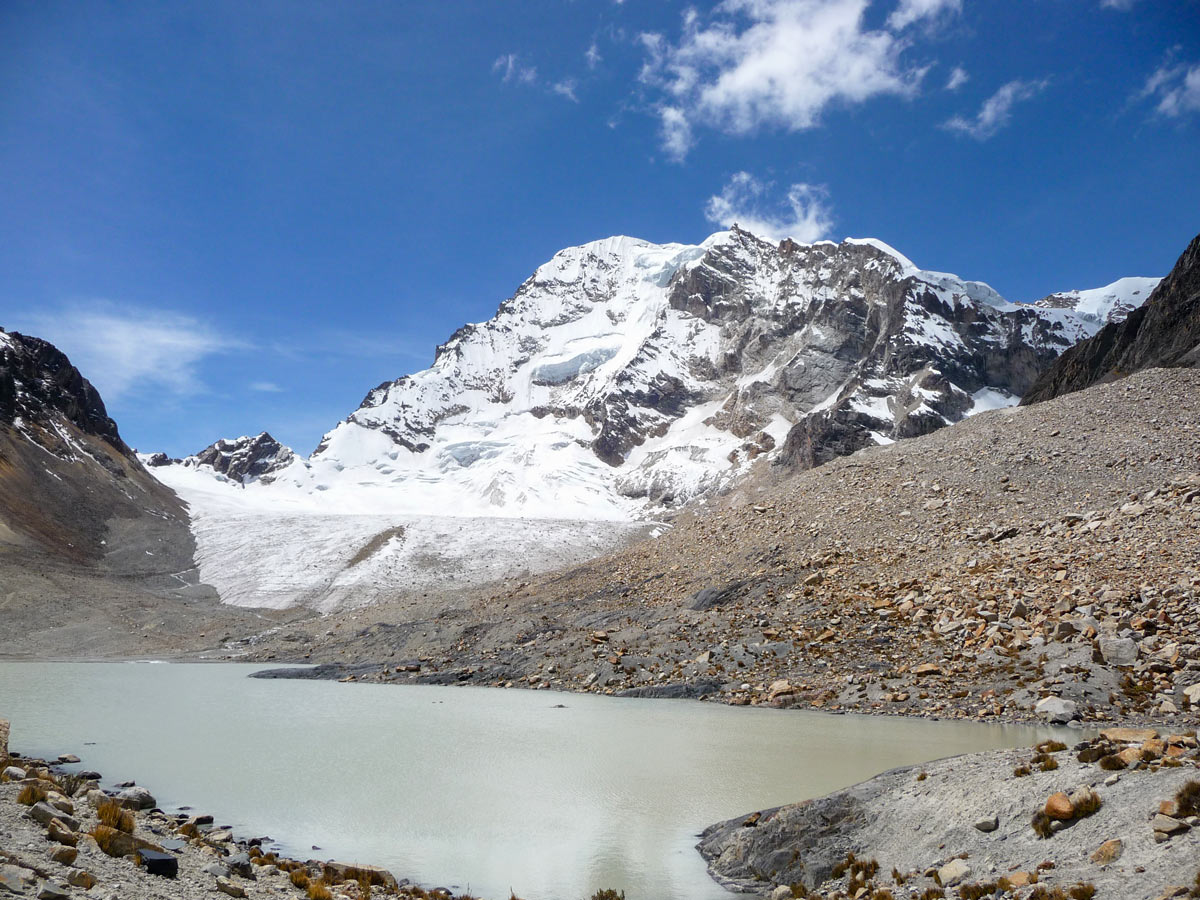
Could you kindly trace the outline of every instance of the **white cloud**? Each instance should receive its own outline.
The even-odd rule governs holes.
[[[281,393],[285,390],[274,382],[264,381],[258,381],[250,384],[250,389],[254,391],[268,393]]]
[[[1158,100],[1156,110],[1165,116],[1178,117],[1188,113],[1200,112],[1200,63],[1191,65],[1183,64],[1161,66],[1148,80],[1140,96],[1143,98],[1152,97]]]
[[[956,116],[945,123],[945,127],[982,141],[991,137],[1010,121],[1012,107],[1017,103],[1031,98],[1043,90],[1048,84],[1046,80],[1034,81],[1024,81],[1018,79],[1007,83],[983,103],[979,111],[973,119]]]
[[[892,29],[899,30],[923,20],[931,20],[944,15],[960,13],[962,8],[962,0],[901,0],[898,6],[888,18],[888,24]]]
[[[956,90],[966,83],[969,79],[969,75],[963,67],[957,65],[951,72],[946,85],[946,89],[952,91]]]
[[[862,20],[871,0],[723,0],[707,18],[692,9],[684,14],[681,40],[674,45],[659,34],[642,34],[640,39],[647,56],[640,79],[663,95],[655,105],[662,124],[662,142],[669,154],[681,159],[692,145],[695,127],[706,126],[732,134],[746,134],[764,126],[796,131],[814,127],[825,109],[833,103],[857,104],[879,95],[912,96],[917,90],[926,69],[906,65],[900,57],[911,41],[891,30],[866,30]],[[892,16],[905,24],[958,8],[960,0],[905,0]]]
[[[1100,0],[1100,7],[1126,11],[1130,10],[1136,0]]]
[[[603,58],[599,51],[597,43],[593,41],[585,53],[584,56],[589,69],[595,69]]]
[[[710,197],[705,208],[706,218],[714,224],[727,228],[734,224],[758,236],[773,240],[789,237],[802,242],[811,242],[824,238],[832,225],[832,213],[825,188],[804,183],[797,183],[790,186],[783,202],[772,202],[773,184],[762,182],[745,171],[734,174],[719,194]]]
[[[244,343],[223,336],[208,324],[188,315],[143,309],[101,301],[69,304],[54,314],[39,314],[29,318],[30,330],[61,348],[108,402],[130,395],[162,391],[177,395],[190,395],[204,390],[197,372],[198,365],[207,357],[244,348]]]
[[[518,55],[514,53],[507,53],[497,58],[493,64],[492,70],[501,74],[502,81],[526,84],[533,84],[537,79],[537,72],[536,67],[523,65],[520,60]]]
[[[576,93],[576,81],[572,78],[566,78],[552,85],[550,90],[574,102],[579,103]]]

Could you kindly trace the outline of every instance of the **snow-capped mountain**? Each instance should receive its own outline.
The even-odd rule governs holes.
[[[534,569],[597,552],[628,533],[626,524],[724,489],[765,459],[806,467],[861,448],[931,431],[983,410],[1015,404],[1043,368],[1067,348],[1140,302],[1152,278],[1020,304],[1007,302],[986,284],[921,269],[892,248],[873,239],[806,244],[767,242],[735,227],[694,246],[615,237],[563,250],[536,271],[488,322],[464,326],[438,348],[431,368],[379,386],[304,459],[264,436],[220,443],[191,458],[151,469],[190,503],[203,576],[234,602],[330,606],[379,591],[424,588],[438,573],[419,561],[431,552],[475,582],[513,573],[518,562]],[[480,550],[500,534],[514,550],[516,560]],[[489,558],[495,569],[460,563]]]
[[[273,456],[265,467],[234,479],[261,493],[298,500],[331,496],[357,510],[454,511],[480,514],[623,519],[647,505],[676,505],[726,485],[758,457],[778,455],[793,428],[812,449],[792,458],[810,464],[863,447],[931,431],[982,410],[1015,403],[1038,373],[1064,349],[1140,303],[1156,279],[1126,279],[1099,290],[1055,294],[1033,304],[1008,303],[986,284],[923,270],[880,241],[771,244],[735,227],[692,247],[616,237],[564,250],[536,271],[487,323],[464,326],[439,348],[431,368],[372,389],[357,410],[325,436],[311,457]],[[210,449],[188,462],[221,472],[227,454],[252,452],[242,440]]]

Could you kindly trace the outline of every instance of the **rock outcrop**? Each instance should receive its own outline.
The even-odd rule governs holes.
[[[1110,323],[1093,336],[1069,349],[1039,377],[1021,400],[1027,404],[1046,400],[1102,382],[1115,380],[1150,367],[1200,367],[1200,236],[1196,236],[1183,253],[1169,275],[1160,282],[1144,305],[1131,311],[1123,321]]]

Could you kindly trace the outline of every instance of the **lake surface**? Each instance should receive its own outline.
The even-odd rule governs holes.
[[[823,794],[895,767],[981,749],[1030,745],[1063,730],[740,708],[697,702],[635,700],[531,691],[249,679],[253,666],[234,664],[0,663],[0,716],[12,720],[12,749],[46,758],[73,751],[110,783],[133,778],[150,789],[165,810],[189,805],[235,827],[240,837],[271,835],[290,855],[378,864],[425,886],[447,886],[499,900],[512,888],[524,900],[582,900],[603,886],[624,889],[628,900],[732,900],[708,878],[694,844],[704,826],[742,813]]]

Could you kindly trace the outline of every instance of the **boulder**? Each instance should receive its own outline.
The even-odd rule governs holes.
[[[770,900],[790,900],[795,896],[790,886],[786,885],[780,885],[775,887],[770,896]]]
[[[923,663],[915,667],[911,670],[911,674],[920,677],[932,675],[941,674],[942,670],[939,665],[932,663]]]
[[[47,881],[38,892],[36,896],[38,900],[70,900],[71,895],[68,887],[60,883],[52,881]]]
[[[28,814],[31,819],[48,828],[51,822],[56,820],[72,831],[79,831],[79,821],[44,801],[42,801],[31,807]]]
[[[1098,643],[1101,656],[1106,664],[1120,667],[1131,666],[1135,664],[1138,658],[1139,651],[1137,643],[1130,638],[1101,638]]]
[[[386,869],[376,866],[333,861],[323,864],[323,873],[326,877],[336,881],[358,881],[364,877],[369,878],[372,885],[382,886],[390,890],[395,890],[397,882],[394,876]]]
[[[999,824],[997,816],[991,816],[980,820],[975,823],[974,827],[978,830],[985,833],[989,833],[997,830]]]
[[[255,879],[254,867],[247,852],[241,852],[227,857],[224,861],[224,863],[232,873],[248,879]]]
[[[20,894],[24,892],[25,888],[33,886],[36,882],[36,876],[34,872],[19,866],[4,864],[0,866],[0,889],[15,894]]]
[[[80,758],[77,755],[70,753],[58,755],[57,762],[63,764],[75,764],[81,762]]]
[[[953,859],[938,869],[938,876],[942,885],[946,887],[954,886],[970,876],[971,869],[966,862],[960,859]]]
[[[97,879],[87,871],[76,869],[70,872],[67,877],[68,884],[72,886],[79,887],[85,890],[89,890],[97,884]]]
[[[1200,682],[1199,682],[1183,689],[1184,696],[1190,706],[1195,707],[1200,706]]]
[[[1159,738],[1159,731],[1152,729],[1141,729],[1116,727],[1101,730],[1100,734],[1103,739],[1115,743],[1134,743],[1141,744],[1147,741]]]
[[[1189,830],[1189,826],[1186,823],[1160,813],[1155,815],[1151,822],[1151,826],[1154,832],[1170,835]]]
[[[1074,701],[1052,696],[1041,699],[1035,706],[1035,712],[1053,724],[1064,724],[1076,718],[1077,712],[1077,705]]]
[[[25,778],[27,773],[24,769],[14,766],[9,766],[4,768],[0,776],[0,780],[9,781],[19,781]]]
[[[156,798],[146,789],[139,786],[131,786],[120,791],[117,795],[117,799],[128,808],[135,809],[149,809],[156,806]]]
[[[1074,816],[1074,807],[1069,796],[1063,792],[1056,792],[1049,797],[1044,808],[1044,812],[1050,819],[1060,821],[1070,821]]]

